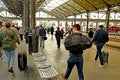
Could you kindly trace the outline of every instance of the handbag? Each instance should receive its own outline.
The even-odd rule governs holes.
[[[90,48],[92,46],[92,42],[91,41],[88,37],[83,35],[80,33],[74,33],[72,34],[71,34],[67,37],[66,38],[64,42],[64,43],[66,50],[84,50]]]
[[[47,40],[47,37],[45,36],[41,38],[45,39],[43,40]]]

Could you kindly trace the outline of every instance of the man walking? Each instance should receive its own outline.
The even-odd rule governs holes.
[[[69,54],[70,56],[67,62],[68,63],[65,75],[63,74],[61,75],[64,80],[67,80],[69,77],[72,70],[75,65],[76,65],[78,73],[79,79],[80,80],[84,80],[83,69],[83,60],[82,53],[83,55],[83,50],[84,49],[80,48],[77,50],[69,50]],[[81,37],[82,35],[80,32],[80,28],[81,28],[79,24],[74,24],[76,25],[73,25],[72,33],[71,34],[78,36],[76,37]],[[73,43],[76,43],[77,40],[75,39]],[[74,37],[72,36],[69,36],[66,38],[70,37]],[[75,47],[74,47],[72,48],[77,48]],[[72,43],[71,42],[71,44],[72,44]],[[69,44],[68,43],[68,45],[69,45]]]
[[[97,52],[95,58],[95,63],[97,60],[99,56],[100,63],[99,67],[102,68],[104,68],[104,66],[102,54],[101,50],[106,42],[109,40],[108,35],[108,33],[103,30],[104,26],[102,25],[101,24],[96,32],[94,37],[92,41],[92,42],[96,41],[95,42],[97,50]]]
[[[44,37],[46,36],[46,32],[43,26],[41,24],[39,31],[39,33],[38,33],[40,37],[40,47],[44,48],[44,44],[45,45],[43,37]]]
[[[61,32],[58,26],[57,29],[55,33],[55,37],[57,42],[57,48],[60,48],[60,41],[62,37]]]

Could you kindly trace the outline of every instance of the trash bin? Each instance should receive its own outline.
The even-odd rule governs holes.
[[[27,44],[28,42],[28,32],[25,32],[25,40]]]
[[[38,35],[37,34],[33,34],[32,37],[32,52],[36,53],[37,51],[38,53]]]
[[[29,54],[33,53],[32,52],[32,33],[29,33],[28,38],[28,49],[29,47],[28,51],[29,49]]]
[[[29,33],[28,37],[28,41],[29,53],[30,55],[33,51],[34,53],[38,52],[38,35],[36,34]]]

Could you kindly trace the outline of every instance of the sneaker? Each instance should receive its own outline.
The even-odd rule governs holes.
[[[99,68],[104,69],[105,68],[104,65],[99,65]]]
[[[63,80],[67,80],[62,72],[61,76]]]

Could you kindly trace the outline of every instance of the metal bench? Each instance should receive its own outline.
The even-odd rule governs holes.
[[[51,66],[51,67],[44,69],[38,69],[39,73],[41,77],[41,78],[50,79],[59,75],[57,71],[54,69],[55,68]]]
[[[39,62],[35,62],[35,63],[37,67],[37,68],[41,69],[45,69],[51,67],[52,66],[48,60],[44,60],[46,61]]]
[[[42,56],[38,57],[34,57],[32,58],[36,61],[34,62],[41,62],[47,60],[46,57]]]
[[[38,69],[39,75],[40,73],[41,78],[47,79],[50,80],[48,79],[52,80],[52,78],[55,78],[58,74],[58,73],[52,66],[45,56],[42,55],[42,53],[33,53],[32,55],[36,65]]]

